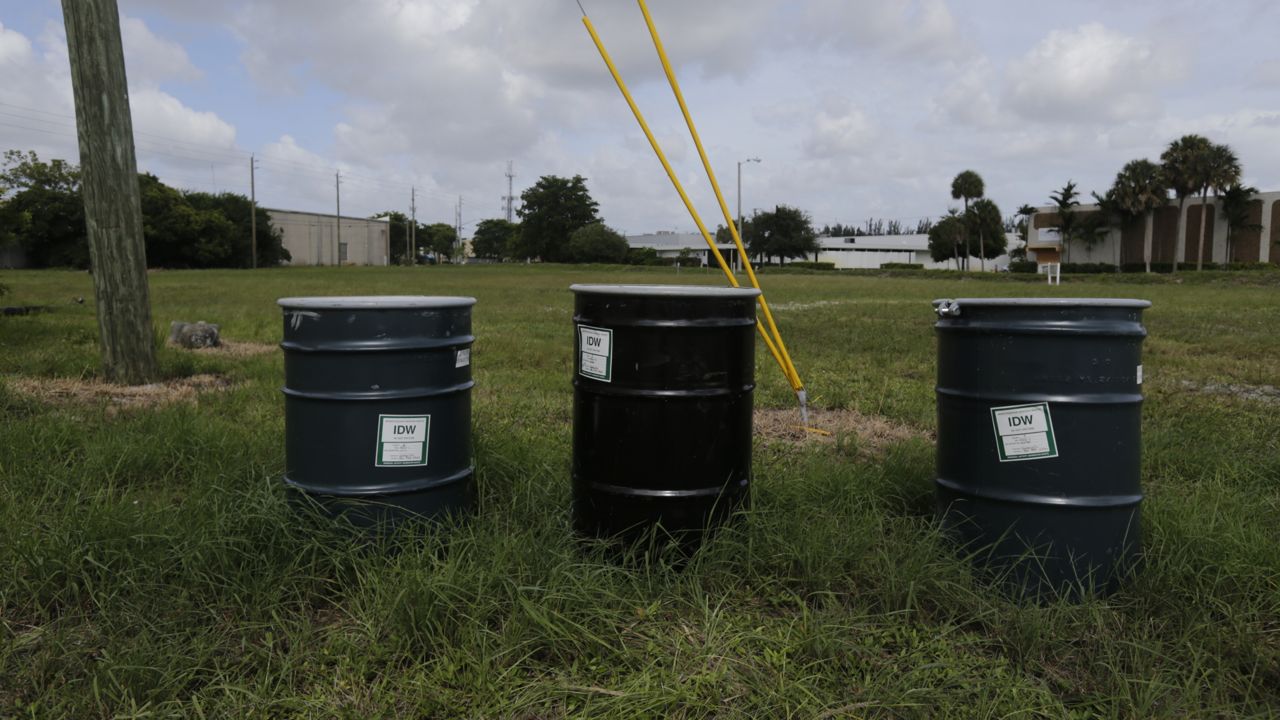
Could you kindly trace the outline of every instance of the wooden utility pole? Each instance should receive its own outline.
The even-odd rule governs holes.
[[[416,264],[416,187],[411,186],[411,208],[410,223],[406,237],[407,246],[405,264],[411,266]]]
[[[104,375],[109,382],[141,384],[153,381],[158,375],[150,308],[138,178],[117,0],[62,0],[76,114],[84,203]]]

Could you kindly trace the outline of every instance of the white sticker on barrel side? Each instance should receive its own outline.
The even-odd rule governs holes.
[[[428,456],[430,424],[431,415],[379,415],[375,467],[396,466],[422,466],[427,464]]]
[[[455,366],[455,368],[467,367],[470,363],[471,351],[468,347],[468,349],[461,349],[457,351]]]
[[[581,325],[578,326],[580,355],[579,368],[579,374],[589,378],[605,382],[611,382],[612,356],[612,330]]]
[[[990,408],[998,455],[1000,462],[1053,458],[1059,456],[1048,403],[996,407]]]
[[[1136,383],[1140,385],[1143,383],[1143,366],[1140,364],[1136,366]]]

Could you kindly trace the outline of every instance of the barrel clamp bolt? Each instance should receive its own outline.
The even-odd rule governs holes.
[[[944,300],[939,303],[936,309],[938,316],[942,318],[951,318],[960,316],[961,310],[959,303],[953,300]]]

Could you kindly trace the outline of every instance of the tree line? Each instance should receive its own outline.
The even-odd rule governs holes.
[[[479,222],[472,238],[472,255],[495,260],[576,263],[622,263],[649,264],[660,262],[654,249],[631,248],[623,236],[605,224],[582,176],[569,178],[547,175],[522,192],[518,223],[494,218]],[[87,268],[90,262],[78,167],[61,159],[42,161],[34,152],[6,151],[0,178],[0,245],[19,246],[29,266]],[[251,200],[241,194],[187,191],[167,186],[154,175],[141,172],[139,179],[147,261],[150,267],[181,268],[252,267]],[[796,208],[780,204],[771,211],[757,211],[743,223],[742,238],[749,254],[758,261],[777,262],[814,255],[820,250],[809,215]],[[389,258],[392,263],[424,262],[452,256],[458,251],[457,229],[445,223],[421,223],[396,210],[372,216],[389,220]],[[272,225],[268,212],[257,208],[257,266],[275,266],[292,259],[282,244],[283,233]],[[732,243],[727,227],[718,227],[714,239],[723,245]]]
[[[88,268],[90,261],[79,167],[60,159],[42,162],[35,152],[6,151],[0,173],[0,245],[15,245],[22,250],[30,267],[41,268],[54,267]],[[180,268],[251,267],[253,263],[253,210],[249,198],[235,193],[186,192],[167,186],[151,173],[140,173],[139,180],[146,257],[150,267]],[[266,210],[256,209],[257,266],[274,266],[290,259],[289,252],[282,247],[280,231],[272,226]]]
[[[1098,212],[1078,213],[1080,193],[1072,180],[1050,195],[1051,205],[1058,217],[1058,228],[1066,256],[1073,241],[1088,248],[1104,240],[1111,230],[1140,219],[1144,221],[1143,261],[1147,272],[1151,272],[1154,213],[1177,199],[1178,214],[1172,271],[1176,273],[1186,248],[1185,208],[1187,199],[1198,195],[1201,201],[1200,225],[1196,251],[1196,270],[1203,270],[1204,244],[1207,227],[1207,199],[1211,191],[1227,225],[1226,245],[1228,262],[1234,257],[1233,237],[1242,230],[1261,228],[1249,220],[1249,203],[1259,189],[1242,184],[1242,166],[1236,153],[1227,145],[1214,143],[1199,134],[1187,134],[1170,142],[1156,163],[1146,158],[1130,160],[1119,170],[1112,184],[1103,194],[1091,193],[1099,208]]]
[[[876,236],[917,234],[927,234],[934,224],[934,220],[930,218],[920,218],[914,225],[895,219],[868,218],[861,226],[845,225],[838,222],[830,225],[824,225],[818,232],[820,236],[831,237]]]
[[[604,223],[582,175],[567,178],[545,175],[521,194],[521,206],[517,211],[519,222],[510,222],[504,219],[485,219],[478,223],[472,239],[472,255],[493,260],[577,263],[654,263],[658,258],[653,249],[631,248],[624,237]],[[744,221],[741,235],[749,255],[763,260],[803,258],[818,251],[817,234],[808,215],[796,208],[780,205],[772,211],[757,211]],[[729,228],[718,226],[714,240],[719,244],[732,244]]]

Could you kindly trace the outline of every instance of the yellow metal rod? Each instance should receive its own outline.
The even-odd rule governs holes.
[[[739,284],[701,220],[635,102],[607,52],[588,17],[584,13],[582,20],[607,67],[667,174],[721,268],[733,287],[738,287]]]
[[[582,20],[607,67],[646,136],[668,176],[728,280],[733,287],[739,287],[739,283],[727,264],[675,174],[666,157],[612,61],[588,17],[584,14]],[[789,379],[788,365],[761,322],[757,318],[756,327],[770,352]]]
[[[735,245],[741,256],[751,284],[757,289],[761,289],[735,223],[730,213],[708,158],[657,30],[644,0],[637,0],[644,17],[667,78],[679,105],[721,209]],[[762,290],[758,300],[782,358],[785,362],[784,371],[794,391],[802,390],[803,385],[783,341]]]

